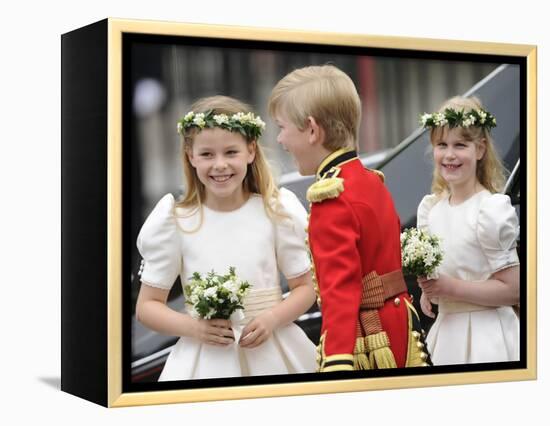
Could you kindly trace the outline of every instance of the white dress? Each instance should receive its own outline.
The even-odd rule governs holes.
[[[417,221],[418,228],[426,230],[442,238],[443,262],[437,271],[456,278],[469,281],[485,281],[495,272],[519,264],[516,248],[516,241],[519,231],[517,216],[508,196],[483,190],[459,205],[451,206],[447,197],[439,198],[432,194],[425,196],[418,208]],[[438,298],[439,313],[427,337],[427,345],[434,365],[442,365],[510,361],[519,360],[519,321],[511,306],[489,307]]]
[[[161,199],[145,222],[138,237],[137,246],[143,258],[142,283],[169,290],[179,274],[183,286],[195,271],[205,275],[212,270],[220,274],[226,274],[231,266],[235,266],[237,276],[251,284],[251,290],[245,301],[245,323],[266,308],[270,307],[282,300],[279,271],[288,279],[297,277],[310,270],[310,262],[305,245],[307,214],[300,202],[292,192],[282,188],[280,192],[280,203],[288,217],[278,222],[271,221],[266,214],[262,199],[259,195],[252,195],[245,204],[236,210],[228,212],[215,211],[203,206],[203,223],[196,232],[183,232],[195,230],[200,222],[200,213],[175,207],[174,197],[169,193]],[[241,348],[237,342],[224,347],[205,344],[191,337],[181,337],[169,355],[158,381],[315,372],[315,346],[299,326],[292,323],[276,329],[268,340],[256,348]]]

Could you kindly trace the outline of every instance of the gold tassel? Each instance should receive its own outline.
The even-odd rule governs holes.
[[[316,202],[320,202],[327,199],[337,198],[344,190],[343,179],[336,177],[326,178],[318,181],[311,185],[307,191],[306,196],[307,200],[312,203]]]
[[[358,337],[355,344],[353,362],[354,370],[367,370],[371,369],[371,364],[370,366],[369,360],[366,354],[366,350],[364,340],[362,337]]]
[[[366,348],[369,354],[369,361],[372,366],[379,369],[386,368],[397,368],[394,356],[389,346],[389,340],[386,332],[380,332],[366,337]]]

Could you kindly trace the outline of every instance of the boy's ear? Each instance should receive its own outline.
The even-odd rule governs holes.
[[[316,121],[314,117],[308,116],[306,120],[306,130],[308,133],[308,142],[312,145],[319,144],[323,145],[325,135],[324,130],[320,124]]]

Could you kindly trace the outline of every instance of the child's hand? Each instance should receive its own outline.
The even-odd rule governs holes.
[[[423,291],[420,298],[420,306],[423,313],[427,316],[431,318],[435,318],[435,315],[432,310],[432,304],[429,299]]]
[[[271,335],[273,331],[277,326],[277,321],[274,315],[271,311],[266,311],[261,314],[248,323],[242,332],[241,338],[239,342],[240,346],[244,348],[253,348],[258,346],[267,340]]]
[[[201,342],[217,346],[225,346],[234,342],[235,338],[231,327],[231,323],[229,320],[219,319],[213,319],[209,320],[203,319],[196,319],[196,326],[194,330],[193,337],[201,341]]]
[[[451,277],[447,275],[443,274],[439,274],[439,277],[436,279],[429,279],[425,277],[418,277],[417,281],[419,286],[429,299],[442,296],[447,297],[452,296],[453,287],[456,285]]]

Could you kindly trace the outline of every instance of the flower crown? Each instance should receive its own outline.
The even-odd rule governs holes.
[[[474,109],[465,113],[464,110],[458,110],[451,108],[447,108],[442,112],[437,112],[430,114],[426,113],[420,116],[420,122],[424,128],[433,128],[442,127],[447,125],[451,128],[458,127],[462,127],[467,128],[472,126],[484,128],[488,130],[492,128],[496,127],[496,118],[486,110],[480,109]]]
[[[261,120],[260,116],[256,116],[251,112],[246,113],[240,112],[236,113],[231,116],[224,114],[214,114],[214,110],[209,110],[203,113],[196,113],[192,111],[188,112],[184,117],[177,122],[177,129],[178,133],[183,135],[186,130],[195,127],[201,129],[218,127],[232,132],[237,131],[242,134],[245,138],[256,140],[260,137],[262,132],[265,128],[265,123]]]

